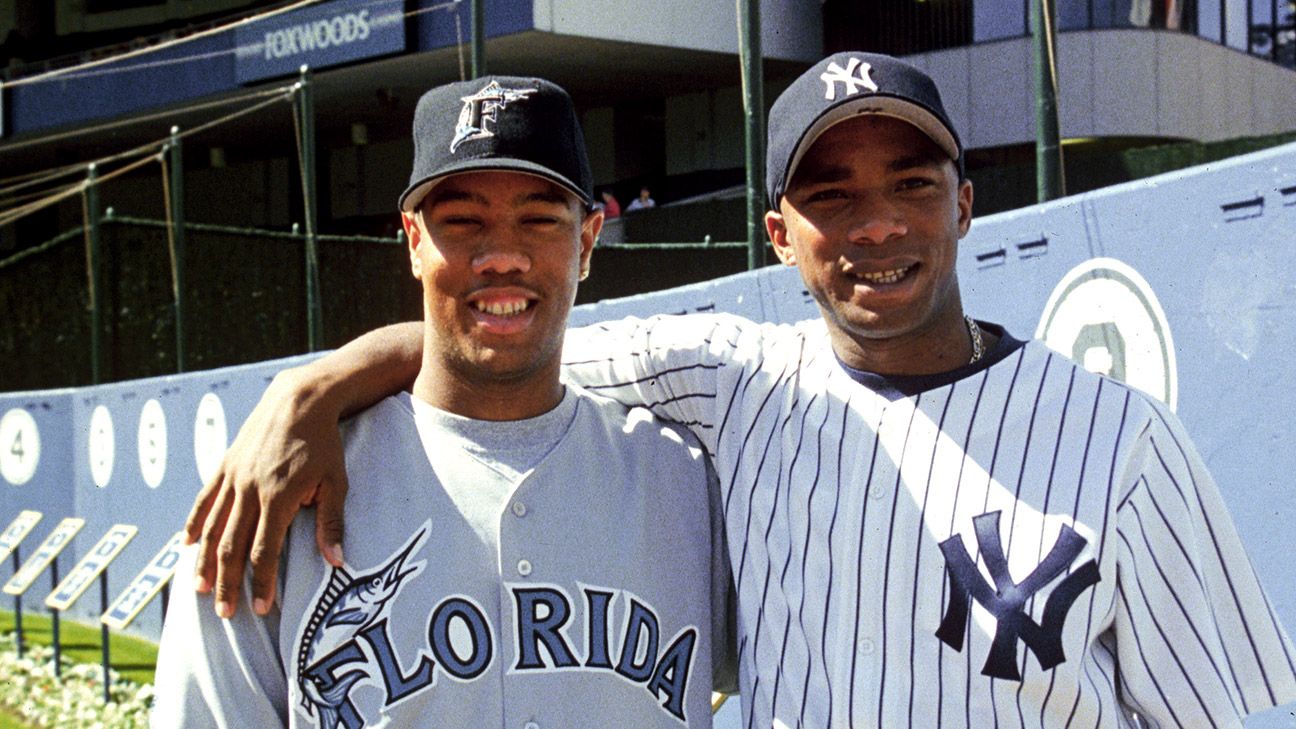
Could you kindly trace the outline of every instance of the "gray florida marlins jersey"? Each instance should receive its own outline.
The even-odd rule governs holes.
[[[1240,727],[1243,714],[1296,698],[1291,647],[1262,592],[1216,487],[1176,418],[1153,399],[1084,370],[1035,341],[1023,344],[1006,336],[981,362],[938,378],[889,378],[849,371],[833,356],[821,319],[792,326],[759,325],[727,316],[683,316],[607,323],[567,333],[566,375],[594,390],[689,425],[715,457],[738,596],[741,689],[749,728],[1128,727],[1135,712],[1155,727]]]
[[[407,395],[387,399],[347,423],[344,436],[350,489],[346,500],[345,569],[332,569],[316,553],[313,511],[303,511],[291,527],[283,559],[279,609],[262,621],[245,605],[231,621],[221,621],[184,586],[176,590],[163,640],[174,648],[189,631],[203,641],[162,652],[154,726],[334,727],[709,727],[714,642],[724,639],[728,576],[709,466],[691,437],[659,422],[644,410],[629,411],[609,400],[580,394],[566,433],[537,465],[520,476],[499,512],[498,542],[468,522],[441,482],[445,479],[500,479],[503,473],[456,444],[425,451]]]

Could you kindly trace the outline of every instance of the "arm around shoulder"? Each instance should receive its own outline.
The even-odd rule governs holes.
[[[196,563],[198,589],[204,593],[215,586],[218,613],[228,616],[235,611],[246,561],[252,561],[255,604],[262,615],[273,602],[274,580],[283,536],[301,504],[317,503],[317,542],[330,563],[341,563],[342,509],[347,483],[338,421],[411,384],[421,364],[421,324],[406,323],[375,330],[316,361],[278,373],[240,429],[215,476],[198,494],[186,524],[187,539],[202,542]]]

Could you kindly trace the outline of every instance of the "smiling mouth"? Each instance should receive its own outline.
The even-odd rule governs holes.
[[[479,312],[500,317],[507,317],[516,316],[525,312],[531,308],[532,301],[526,299],[507,301],[487,301],[479,300],[475,302],[475,307]]]
[[[879,271],[861,271],[851,273],[854,277],[870,284],[891,284],[899,282],[905,279],[917,266],[917,263],[904,267]]]

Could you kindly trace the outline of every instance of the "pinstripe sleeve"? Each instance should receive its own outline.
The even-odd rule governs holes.
[[[717,383],[723,368],[734,363],[743,337],[759,336],[759,327],[748,320],[729,315],[660,316],[644,319],[630,318],[568,330],[563,357],[564,374],[570,381],[629,406],[645,406],[660,417],[684,425],[695,433],[709,452],[714,452],[714,435]]]
[[[1155,726],[1241,727],[1245,715],[1296,699],[1296,675],[1292,647],[1257,578],[1216,485],[1175,416],[1155,410],[1131,451],[1125,481],[1127,490],[1117,505],[1118,592],[1115,610],[1116,651],[1123,701]]]

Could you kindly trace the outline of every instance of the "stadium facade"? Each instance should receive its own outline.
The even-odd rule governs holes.
[[[311,66],[318,148],[315,172],[320,230],[341,233],[394,233],[393,200],[402,188],[410,154],[408,125],[417,96],[428,86],[468,74],[469,2],[449,0],[331,0],[311,3],[171,0],[16,0],[0,8],[0,63],[8,62],[1,92],[0,176],[9,179],[109,155],[165,137],[173,124],[189,130],[248,106],[252,95],[292,86],[302,65]],[[489,72],[547,76],[571,90],[582,112],[597,184],[627,201],[645,184],[662,204],[741,185],[744,148],[735,3],[730,0],[666,0],[649,4],[600,0],[486,0],[485,53]],[[1291,3],[1279,0],[1065,0],[1057,3],[1059,105],[1072,192],[1136,177],[1113,159],[1127,149],[1174,141],[1215,141],[1296,130],[1296,41]],[[904,55],[936,77],[956,125],[965,133],[973,179],[991,182],[977,200],[983,213],[1033,202],[1031,54],[1025,0],[891,0],[867,3],[838,0],[780,0],[761,4],[768,105],[787,80],[826,52],[857,47]],[[185,139],[188,220],[282,229],[304,218],[293,112],[288,103],[268,106]],[[630,238],[659,240],[744,238],[739,205],[722,205],[701,226],[654,217]],[[55,205],[0,228],[0,254],[28,246],[81,222],[79,204]],[[159,217],[165,213],[156,169],[104,186],[103,203],[121,213]],[[232,21],[269,14],[230,28]]]

